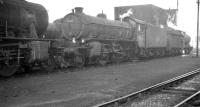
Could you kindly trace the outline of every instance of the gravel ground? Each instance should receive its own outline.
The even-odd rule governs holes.
[[[34,73],[18,75],[7,79],[0,79],[0,107],[38,107],[76,107],[83,107],[89,106],[116,98],[155,84],[188,72],[200,66],[200,58],[196,58],[191,56],[187,56],[183,57],[179,56],[177,57],[173,57],[156,59],[145,61],[139,62],[125,63],[118,65],[111,65],[103,67],[91,67],[79,70],[77,70],[74,72],[68,70],[64,71],[49,73]]]
[[[160,93],[157,94],[152,96],[141,101],[137,101],[133,103],[132,103],[130,107],[171,107],[173,106],[182,100],[182,98],[185,98],[185,96],[183,96],[180,94],[171,94],[167,93],[167,94],[162,93],[158,94]]]
[[[178,89],[189,90],[200,90],[200,85],[199,87],[200,81],[200,75],[193,77],[192,79],[185,82],[176,87],[174,87],[174,89]]]

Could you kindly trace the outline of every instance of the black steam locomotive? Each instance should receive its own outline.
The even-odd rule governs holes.
[[[137,57],[142,58],[167,56],[180,55],[184,53],[189,54],[192,48],[189,44],[190,38],[185,32],[167,27],[163,28],[150,24],[140,20],[129,17],[124,18],[122,22],[120,21],[109,20],[104,17],[94,17],[87,15],[82,12],[83,8],[78,7],[71,13],[66,15],[64,18],[56,20],[53,24],[51,24],[48,28],[47,38],[63,38],[73,45],[68,47],[64,47],[65,48],[64,55],[62,59],[62,65],[66,64],[66,66],[83,66],[84,64],[88,64],[95,63],[104,64],[112,62],[120,62],[124,60],[131,60]],[[52,35],[53,31],[56,35]],[[59,45],[62,47],[61,41]],[[100,16],[106,16],[104,15],[97,15]]]
[[[41,39],[44,37],[42,37],[48,25],[48,15],[46,9],[42,6],[38,4],[31,3],[24,0],[1,0],[0,5],[0,75],[3,76],[9,76],[20,70],[21,71],[26,69],[37,60],[36,56],[38,56],[36,50],[38,50],[38,41],[49,41],[47,40]]]
[[[0,76],[10,76],[19,71],[27,71],[35,67],[40,67],[51,70],[57,67],[62,68],[66,68],[70,66],[81,67],[87,64],[97,64],[118,63],[122,61],[138,58],[157,57],[175,55],[180,55],[183,51],[188,54],[191,50],[189,43],[191,38],[183,32],[169,28],[162,28],[146,23],[143,21],[129,17],[124,18],[123,22],[119,21],[109,20],[105,19],[105,15],[97,15],[100,17],[94,17],[87,15],[82,12],[83,8],[78,7],[72,13],[68,14],[63,18],[59,19],[48,25],[48,15],[46,9],[41,5],[28,2],[24,0],[1,0],[0,5]]]

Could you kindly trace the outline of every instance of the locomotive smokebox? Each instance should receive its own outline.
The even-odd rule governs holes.
[[[75,13],[79,13],[77,14],[83,13],[83,7],[75,7]]]

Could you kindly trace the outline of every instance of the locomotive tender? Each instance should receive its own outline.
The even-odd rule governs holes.
[[[119,21],[109,20],[108,19],[90,16],[83,13],[83,7],[77,7],[72,13],[68,14],[63,18],[56,20],[53,24],[56,29],[58,36],[53,38],[64,38],[69,41],[73,42],[76,46],[68,47],[68,52],[66,49],[65,53],[63,63],[70,65],[76,64],[74,65],[82,66],[87,63],[91,64],[92,63],[96,63],[105,64],[111,62],[120,62],[120,61],[133,59],[137,57],[143,58],[150,57],[155,57],[175,55],[181,55],[184,50],[187,54],[191,51],[191,47],[189,45],[190,40],[188,35],[184,32],[179,30],[175,30],[169,27],[161,28],[157,26],[150,24],[140,20],[129,17],[124,18],[123,22]],[[73,63],[70,62],[73,60]],[[48,38],[52,38],[52,34],[51,37]]]

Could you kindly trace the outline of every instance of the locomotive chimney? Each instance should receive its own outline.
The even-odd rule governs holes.
[[[97,17],[107,19],[107,18],[106,14],[103,13],[103,9],[102,12],[102,13],[97,14]]]
[[[75,13],[79,13],[77,14],[83,13],[83,8],[81,7],[75,7]]]

